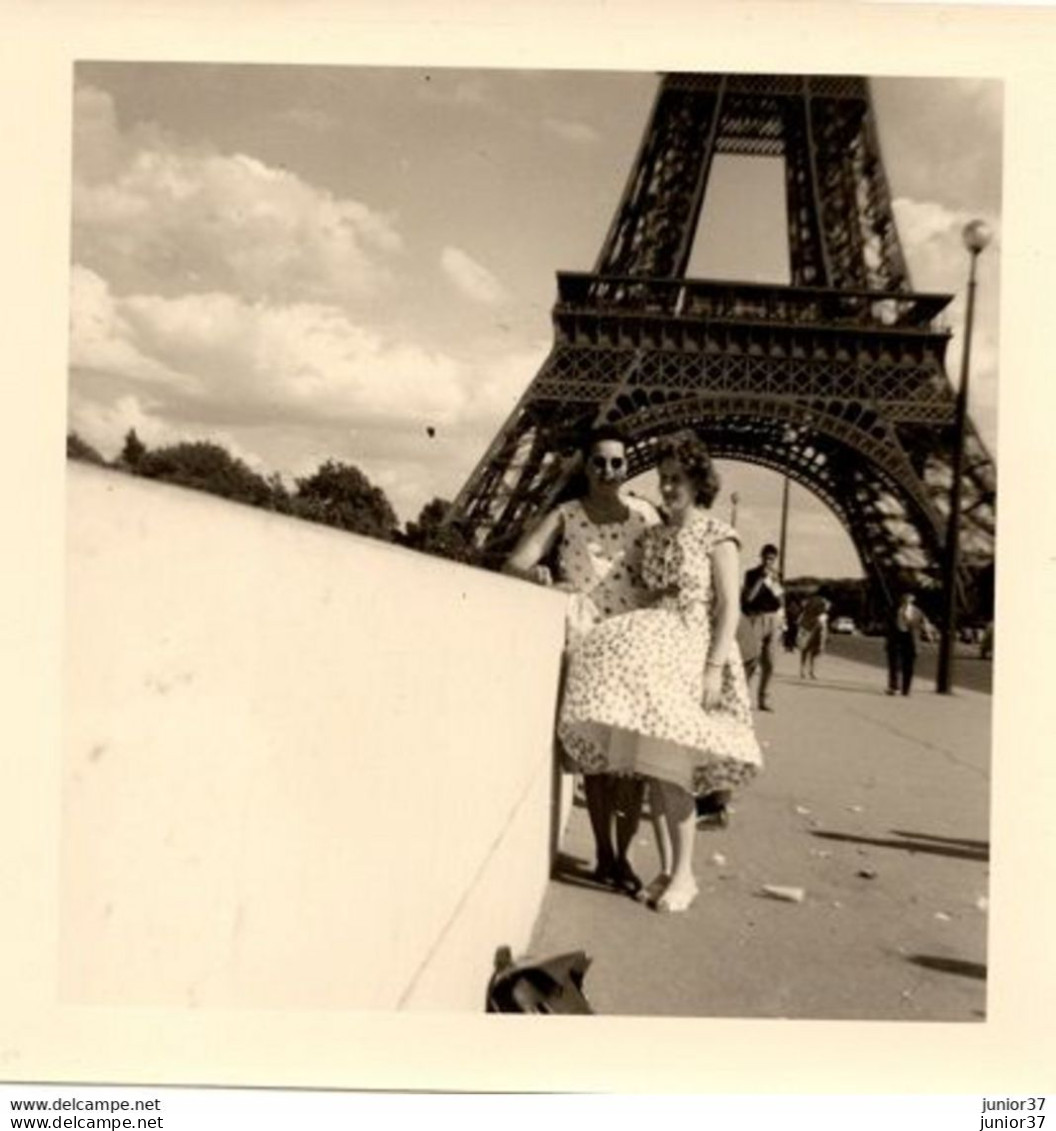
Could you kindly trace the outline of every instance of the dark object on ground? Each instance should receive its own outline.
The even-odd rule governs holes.
[[[486,1012],[495,1013],[590,1014],[595,1012],[583,992],[583,979],[591,961],[582,950],[534,961],[514,962],[509,947],[499,947],[495,957],[495,971],[488,985]]]
[[[699,796],[695,799],[696,815],[698,829],[711,827],[726,828],[729,824],[729,816],[728,805],[731,794],[727,791],[717,791]]]

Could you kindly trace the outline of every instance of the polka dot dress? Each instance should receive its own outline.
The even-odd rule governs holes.
[[[624,501],[629,515],[624,522],[593,523],[579,499],[561,505],[562,532],[557,551],[559,577],[576,589],[570,598],[566,619],[567,641],[569,647],[607,617],[630,611],[641,606],[646,597],[640,577],[642,537],[648,528],[660,522],[654,507],[642,500],[630,496]]]
[[[740,657],[735,644],[723,670],[720,703],[708,712],[702,707],[705,667],[715,603],[711,572],[711,550],[722,541],[738,539],[733,528],[701,510],[694,510],[682,527],[654,527],[643,537],[641,571],[644,584],[656,595],[652,607],[613,616],[576,641],[570,650],[567,682],[557,730],[567,754],[582,772],[635,773],[670,781],[697,795],[744,784],[761,768],[761,752],[752,727],[749,694]]]

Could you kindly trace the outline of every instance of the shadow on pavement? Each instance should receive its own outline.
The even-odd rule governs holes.
[[[852,843],[899,849],[905,851],[944,856],[960,859],[984,862],[989,860],[988,846],[974,847],[967,847],[956,844],[934,843],[932,838],[909,839],[908,835],[900,834],[906,838],[899,840],[861,836],[852,834],[820,830],[812,830],[811,835],[824,839]]]
[[[609,884],[601,882],[594,878],[593,871],[589,864],[581,858],[562,852],[557,856],[552,869],[551,878],[556,882],[595,891],[612,893],[613,889]]]
[[[897,829],[892,829],[891,832],[900,837],[952,845],[974,850],[988,855],[990,842],[964,838],[954,838]]]
[[[783,681],[787,686],[796,687],[804,689],[853,692],[860,694],[884,696],[884,688],[882,684],[865,683],[858,681],[831,680],[823,678],[801,680],[791,677]]]
[[[981,980],[985,980],[987,976],[987,966],[983,964],[959,959],[926,955],[909,955],[906,960],[913,964],[927,969],[960,975]]]

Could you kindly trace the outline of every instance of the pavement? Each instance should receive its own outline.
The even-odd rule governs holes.
[[[701,896],[686,914],[660,914],[589,880],[593,851],[585,809],[574,805],[530,947],[539,956],[583,948],[593,960],[584,987],[598,1014],[819,1019],[978,1021],[985,1019],[989,830],[990,695],[959,688],[953,696],[939,696],[930,681],[921,681],[910,697],[886,697],[882,669],[828,654],[819,660],[817,681],[799,681],[794,657],[782,655],[772,688],[773,712],[755,715],[766,762],[764,773],[736,798],[729,828],[698,833],[694,858]],[[631,859],[644,881],[656,874],[652,828],[643,820]],[[763,894],[764,884],[802,889],[802,902],[788,902]]]

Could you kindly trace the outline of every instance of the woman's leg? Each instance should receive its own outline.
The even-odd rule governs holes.
[[[612,793],[609,773],[584,774],[584,790],[588,813],[596,847],[596,858],[595,877],[600,880],[606,880],[612,877],[616,859],[612,841]]]
[[[898,642],[889,636],[886,645],[886,649],[888,669],[888,682],[887,693],[893,695],[897,693],[899,682],[901,665],[900,660]]]
[[[659,872],[642,890],[638,898],[652,904],[660,897],[670,881],[672,869],[672,843],[663,802],[663,794],[656,779],[648,779],[649,806],[650,822],[653,827],[659,860]]]
[[[693,854],[696,830],[696,810],[693,796],[687,791],[670,782],[658,781],[657,785],[663,797],[663,806],[672,843],[672,874],[671,881],[658,902],[658,909],[668,911],[682,911],[687,909],[697,894],[697,886],[693,870]]]
[[[642,778],[625,775],[612,775],[612,808],[615,820],[615,857],[614,868],[615,878],[619,886],[634,896],[642,886],[628,859],[628,853],[639,828],[646,781]]]
[[[910,635],[903,646],[902,677],[902,695],[909,695],[913,679],[916,656],[915,643]]]

